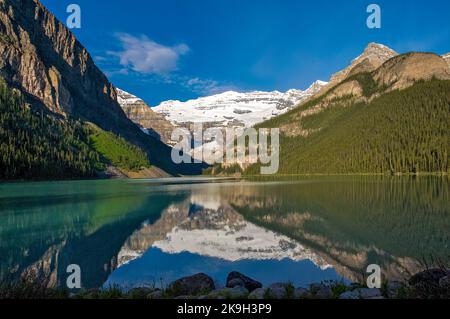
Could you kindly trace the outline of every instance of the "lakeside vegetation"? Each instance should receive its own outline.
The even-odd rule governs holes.
[[[338,103],[319,113],[301,119],[301,128],[317,131],[308,137],[290,137],[282,135],[280,139],[280,175],[325,174],[409,174],[432,173],[449,173],[450,117],[450,81],[433,80],[426,82],[420,82],[405,90],[391,92],[380,96],[369,103],[358,103],[348,106],[346,102]],[[279,127],[291,120],[300,109],[296,109],[287,114],[259,125],[263,127]],[[259,165],[254,165],[245,171],[245,175],[258,175],[260,170]],[[320,101],[312,101],[300,108],[303,110],[311,107]],[[366,76],[362,79],[367,82]]]

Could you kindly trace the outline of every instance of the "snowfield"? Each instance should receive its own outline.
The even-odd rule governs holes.
[[[238,126],[250,127],[276,116],[283,114],[310,97],[319,91],[328,82],[317,81],[305,91],[292,89],[284,93],[276,91],[270,92],[257,91],[245,93],[230,91],[215,95],[191,100],[185,102],[177,101],[166,101],[152,109],[156,112],[162,114],[174,125],[178,125],[182,123],[213,123],[217,126],[226,127],[240,127]]]

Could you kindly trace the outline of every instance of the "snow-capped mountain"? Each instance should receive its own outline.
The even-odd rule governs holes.
[[[312,96],[328,83],[322,81],[318,81],[313,84],[305,91],[292,89],[284,93],[276,91],[270,92],[257,91],[245,93],[230,91],[215,95],[191,100],[185,102],[177,101],[167,101],[162,103],[153,109],[157,113],[161,114],[174,125],[182,125],[188,123],[213,123],[217,126],[224,127],[238,127],[240,126],[249,127],[276,116],[281,115]]]
[[[135,105],[139,103],[143,103],[142,99],[139,98],[125,91],[118,88],[116,88],[117,94],[117,100],[121,106]]]
[[[117,101],[129,119],[139,126],[145,133],[161,140],[166,143],[170,143],[171,134],[174,128],[171,123],[166,120],[161,114],[156,113],[141,99],[123,90],[116,88],[117,94]]]
[[[213,190],[206,194],[195,192],[188,201],[168,207],[162,214],[160,219],[153,224],[145,224],[128,239],[118,254],[118,266],[120,267],[142,256],[148,249],[157,248],[168,254],[175,254],[186,252],[203,256],[214,257],[229,261],[250,260],[279,260],[288,259],[296,261],[305,260],[310,260],[323,270],[330,268],[330,264],[309,248],[297,241],[281,234],[273,232],[251,223],[246,220],[228,204],[222,203],[220,196]]]

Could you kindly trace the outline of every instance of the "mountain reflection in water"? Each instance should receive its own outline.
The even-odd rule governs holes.
[[[145,284],[166,284],[172,280],[199,272],[205,272],[223,283],[228,271],[238,270],[267,284],[282,281],[289,281],[298,285],[344,277],[353,281],[360,280],[368,264],[380,264],[385,279],[401,279],[421,269],[421,259],[431,257],[448,261],[450,220],[449,197],[449,181],[447,177],[322,177],[288,181],[214,181],[208,180],[102,181],[8,184],[0,184],[0,275],[2,280],[33,279],[52,287],[64,284],[68,264],[80,264],[82,271],[82,283],[85,288],[114,284],[128,287]]]

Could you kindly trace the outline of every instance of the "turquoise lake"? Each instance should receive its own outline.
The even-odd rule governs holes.
[[[0,281],[7,282],[26,278],[53,287],[64,287],[68,275],[66,266],[74,264],[80,265],[83,288],[90,288],[117,285],[127,288],[144,285],[163,286],[180,277],[205,272],[223,286],[228,272],[239,271],[268,285],[277,282],[291,282],[297,286],[306,286],[311,283],[329,280],[362,281],[368,264],[380,264],[383,279],[402,280],[424,268],[424,264],[438,261],[447,263],[450,258],[450,209],[448,177],[368,177],[315,177],[292,180],[238,180],[195,178],[147,180],[118,180],[16,183],[0,184]]]

